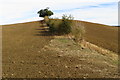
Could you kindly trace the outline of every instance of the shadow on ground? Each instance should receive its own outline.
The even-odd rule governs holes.
[[[38,33],[34,35],[37,36],[54,36],[48,31],[37,31]]]
[[[36,32],[35,36],[53,36],[52,32],[51,34],[48,27],[46,24],[42,24],[39,28],[40,29],[35,29],[37,33]]]

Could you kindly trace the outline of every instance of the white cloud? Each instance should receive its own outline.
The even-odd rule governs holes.
[[[98,6],[99,4],[103,4],[115,2],[116,2],[117,4],[118,0],[0,0],[0,6],[2,7],[1,9],[0,16],[1,14],[0,20],[0,24],[8,24],[22,22],[37,20],[39,19],[37,13],[38,10],[43,8],[50,7],[51,10],[56,10],[71,9],[87,6],[96,6],[96,5]],[[116,21],[117,17],[117,10],[116,6],[114,9],[111,7],[107,7],[109,8],[100,8],[88,9],[74,10],[67,12],[63,12],[69,14],[73,14],[74,17],[75,15],[75,19],[85,20],[90,21],[106,24],[116,24],[117,20]],[[60,17],[62,13],[57,13],[53,16]],[[109,13],[109,14],[106,13],[110,12]],[[100,12],[103,11],[102,13]],[[110,20],[107,20],[108,19]]]

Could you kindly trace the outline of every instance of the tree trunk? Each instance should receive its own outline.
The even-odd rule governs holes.
[[[46,24],[49,20],[49,17],[47,16],[46,17],[45,15],[44,20]]]

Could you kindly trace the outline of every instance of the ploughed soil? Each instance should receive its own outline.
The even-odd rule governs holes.
[[[3,40],[2,45],[3,43],[2,50],[2,77],[5,78],[118,78],[118,57],[116,53],[111,52],[104,54],[102,54],[94,50],[88,48],[84,48],[80,46],[75,43],[70,39],[66,37],[62,37],[62,38],[55,37],[48,33],[46,27],[42,27],[41,22],[36,21],[38,22],[33,22],[18,24],[11,25],[7,25],[2,27],[3,35]]]
[[[87,41],[88,41],[94,44],[104,48],[108,49],[117,53],[118,51],[118,34],[119,30],[118,32],[119,27],[116,27],[104,25],[92,23],[86,22],[81,22],[84,23],[85,28],[86,32],[86,37],[85,37]]]

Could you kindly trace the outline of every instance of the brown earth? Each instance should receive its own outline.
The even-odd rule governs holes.
[[[105,25],[98,24],[86,22],[83,22],[84,25],[86,30],[86,37],[85,37],[87,41],[99,46],[104,48],[108,49],[117,53],[118,51],[118,27],[109,26]]]
[[[118,78],[118,61],[117,54],[111,52],[105,55],[103,55],[94,50],[92,50],[88,48],[83,48],[78,45],[74,43],[70,39],[66,38],[55,38],[49,34],[41,24],[41,23],[37,21],[35,22],[31,22],[27,23],[10,25],[2,26],[3,33],[2,60],[2,67],[3,73],[2,77],[5,78],[69,78],[67,77],[74,78]]]

